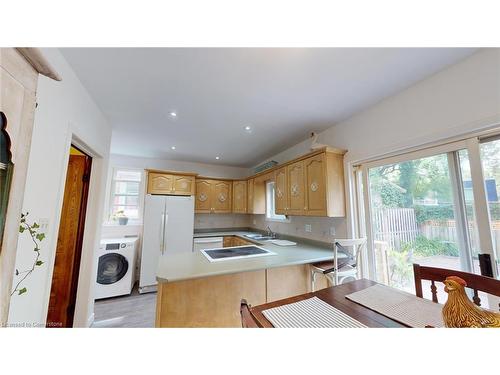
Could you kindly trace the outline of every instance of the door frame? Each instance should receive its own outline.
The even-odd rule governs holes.
[[[88,199],[90,188],[90,180],[93,158],[72,142],[70,146],[66,170],[64,186],[62,192],[62,203],[58,226],[60,228],[62,218],[62,209],[64,205],[64,200],[67,184],[66,178],[68,173],[69,161],[71,157],[71,147],[82,153],[86,157],[85,164],[85,168],[82,177],[83,181],[80,207],[78,215],[78,224],[74,255],[73,256],[73,268],[71,274],[71,281],[68,304],[66,323],[66,327],[73,327],[76,308],[77,296],[80,272],[86,220],[87,215]],[[53,270],[50,281],[48,308],[50,308],[50,300],[53,278]],[[57,257],[57,248],[59,240],[59,230],[57,231],[56,250],[54,258],[54,268]]]

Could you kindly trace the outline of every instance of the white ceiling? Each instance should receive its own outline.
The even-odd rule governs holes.
[[[82,82],[113,126],[111,153],[249,167],[306,138],[312,130],[321,131],[365,108],[474,53],[475,49],[433,48],[353,48],[295,49],[261,48],[244,49],[196,48],[63,48],[62,52]],[[178,112],[177,120],[172,120],[168,115],[170,111]],[[252,127],[251,135],[243,130],[246,124]]]

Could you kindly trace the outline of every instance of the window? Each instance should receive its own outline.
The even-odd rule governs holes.
[[[284,215],[280,215],[275,213],[275,184],[272,180],[266,183],[266,219],[269,221],[274,221],[289,222],[290,220]]]
[[[111,188],[109,219],[112,220],[118,214],[122,213],[131,220],[136,221],[141,219],[141,201],[140,197],[142,196],[142,170],[120,169],[116,168],[113,172]]]

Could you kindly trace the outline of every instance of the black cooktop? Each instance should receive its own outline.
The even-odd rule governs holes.
[[[269,252],[256,246],[245,246],[241,247],[237,247],[218,249],[213,249],[205,250],[205,253],[211,257],[212,259],[216,259],[227,258],[245,256],[269,253]]]

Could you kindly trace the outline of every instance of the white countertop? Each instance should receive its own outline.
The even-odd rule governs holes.
[[[271,268],[314,263],[324,261],[333,260],[333,243],[330,248],[328,244],[320,245],[310,243],[306,240],[302,243],[294,238],[298,245],[292,246],[280,246],[264,241],[255,241],[258,245],[275,253],[275,255],[245,259],[241,259],[229,260],[221,262],[210,262],[200,251],[187,253],[175,253],[165,254],[160,257],[157,273],[157,282],[170,282],[200,278],[211,276],[261,270]],[[248,240],[243,235],[256,232],[234,231],[202,233],[195,234],[194,237],[228,236],[238,236]]]

